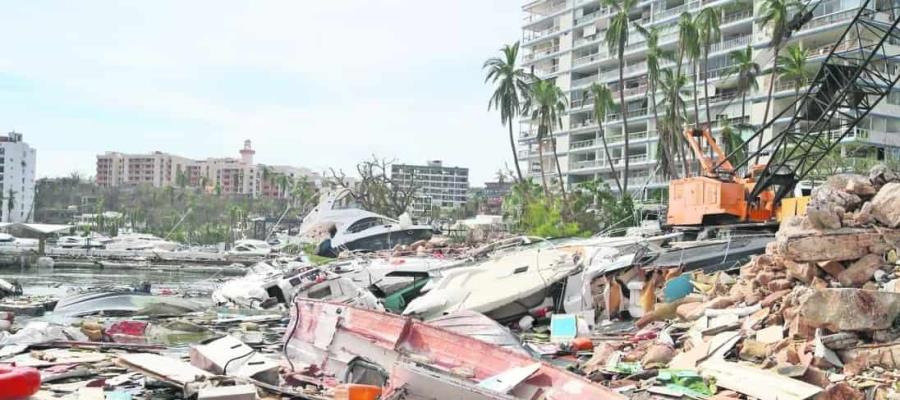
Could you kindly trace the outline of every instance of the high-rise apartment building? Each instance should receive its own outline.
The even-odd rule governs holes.
[[[469,173],[468,168],[452,167],[444,166],[441,160],[429,161],[424,165],[393,164],[391,168],[391,178],[404,187],[408,188],[413,185],[419,188],[419,197],[416,201],[416,205],[440,208],[453,208],[466,204],[469,185]]]
[[[129,154],[110,152],[97,156],[96,183],[102,187],[112,187],[143,184],[158,187],[201,187],[210,192],[255,196],[284,197],[288,195],[290,183],[302,177],[306,177],[317,186],[321,183],[321,176],[308,169],[286,166],[271,166],[254,163],[254,151],[250,141],[246,140],[240,151],[240,158],[208,158],[204,160],[195,160],[166,153],[156,152],[145,154]]]
[[[0,222],[28,222],[33,220],[33,209],[35,189],[36,150],[23,141],[23,134],[15,132],[11,132],[4,136],[0,136],[0,187],[2,191],[0,195]]]
[[[619,176],[624,177],[624,159],[630,160],[629,191],[645,196],[653,190],[667,187],[667,180],[662,178],[657,156],[659,123],[655,120],[647,78],[647,47],[643,37],[635,28],[630,30],[624,56],[624,88],[619,87],[619,57],[610,53],[605,37],[613,12],[598,0],[536,0],[523,5],[522,66],[542,79],[552,79],[566,94],[571,104],[562,120],[563,127],[555,132],[563,180],[569,185],[601,178],[615,190],[611,168],[602,144],[589,90],[593,83],[605,84],[612,92],[616,105],[603,125],[611,159]],[[701,9],[714,7],[719,14],[721,34],[710,48],[708,70],[700,60],[696,69],[686,57],[681,69],[688,79],[684,95],[688,120],[694,121],[693,75],[696,70],[700,121],[705,123],[707,106],[713,122],[711,131],[721,144],[720,132],[725,120],[734,127],[742,122],[762,126],[773,59],[770,28],[758,24],[761,2],[738,0],[641,0],[629,14],[631,23],[659,30],[659,47],[675,52],[678,44],[678,18],[685,11],[695,16]],[[808,69],[813,77],[833,46],[850,47],[861,38],[849,37],[842,43],[835,43],[861,6],[861,0],[824,0],[814,9],[812,19],[790,37],[785,46],[798,44],[809,50]],[[847,156],[888,159],[900,157],[900,93],[895,92],[884,101],[844,140],[859,146],[842,146],[841,151]],[[757,79],[759,89],[744,96],[739,92],[737,77],[729,73],[733,63],[728,53],[749,47],[763,72]],[[538,177],[541,164],[537,149],[537,123],[523,117],[518,145],[522,165],[530,176]],[[795,98],[794,82],[776,79],[770,118],[790,106]],[[618,108],[620,90],[624,90],[628,119],[629,147],[625,148],[622,116]],[[549,146],[545,146],[543,164],[546,175],[556,179],[557,175]],[[765,137],[784,127],[790,118],[786,116],[776,121]],[[885,12],[876,9],[878,1],[872,1],[869,7],[877,19]],[[674,61],[663,61],[661,69],[674,69]],[[704,77],[708,82],[708,101],[704,96]],[[661,104],[662,96],[658,93],[655,100]]]

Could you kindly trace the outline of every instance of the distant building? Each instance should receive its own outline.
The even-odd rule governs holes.
[[[418,193],[421,198],[430,198],[430,202],[426,203],[423,199],[418,200],[419,203],[434,208],[456,208],[466,203],[469,185],[469,168],[443,166],[442,160],[429,161],[424,165],[393,164],[391,170],[391,176],[394,181],[406,188],[414,186],[419,188]]]
[[[504,199],[511,191],[513,186],[512,182],[501,181],[503,182],[485,182],[485,186],[481,193],[484,198],[484,203],[482,204],[480,212],[483,214],[494,215],[498,215],[502,214],[502,204]]]
[[[2,189],[0,206],[0,222],[29,222],[33,220],[32,214],[34,201],[35,183],[36,150],[23,141],[23,134],[15,132],[11,132],[4,136],[0,136],[0,182],[2,182]]]
[[[96,183],[102,187],[113,187],[144,184],[156,187],[200,187],[209,192],[254,196],[287,197],[290,183],[304,176],[317,185],[321,183],[321,176],[309,169],[286,166],[268,166],[254,163],[255,150],[252,148],[250,140],[246,140],[240,151],[240,158],[208,158],[204,160],[196,160],[157,151],[149,154],[129,154],[110,152],[97,156]]]

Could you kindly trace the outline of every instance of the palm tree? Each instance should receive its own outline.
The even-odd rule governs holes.
[[[663,172],[677,179],[678,175],[672,151],[672,144],[671,137],[664,134],[665,130],[658,128],[663,122],[659,119],[658,108],[658,103],[656,97],[656,93],[659,86],[660,76],[660,65],[663,60],[670,61],[674,59],[674,51],[663,49],[659,47],[659,30],[655,26],[647,29],[637,24],[634,26],[644,38],[646,42],[647,83],[650,94],[650,99],[654,116],[654,120],[657,125],[657,133],[659,138],[658,145],[658,150],[662,151],[661,163],[664,164]]]
[[[727,155],[736,150],[742,150],[737,152],[730,158],[734,160],[743,160],[746,156],[746,152],[744,149],[743,142],[738,132],[735,132],[728,119],[724,117],[720,122],[722,128],[721,133],[725,155]]]
[[[711,46],[714,42],[718,42],[720,38],[720,15],[721,11],[719,7],[708,7],[701,10],[697,15],[694,22],[697,29],[699,42],[703,51],[703,66],[704,94],[707,126],[711,124],[711,116],[709,104],[708,87],[708,78],[709,54]]]
[[[619,81],[618,86],[619,94],[620,110],[623,121],[624,148],[623,152],[624,156],[624,174],[621,194],[623,197],[627,193],[629,174],[629,161],[628,152],[630,136],[628,130],[628,106],[624,98],[625,85],[624,84],[624,67],[625,61],[624,54],[628,39],[628,34],[631,23],[628,13],[637,5],[638,0],[602,0],[603,4],[615,9],[615,13],[610,20],[605,37],[610,55],[614,53],[618,55],[619,66],[618,70],[619,74]]]
[[[790,81],[794,83],[795,99],[799,99],[799,94],[800,88],[808,84],[812,78],[812,74],[807,68],[807,59],[809,56],[809,51],[799,44],[786,47],[787,53],[779,57],[777,61],[777,68],[780,75],[779,79]],[[796,107],[799,112],[800,103],[798,100]]]
[[[771,34],[772,38],[770,44],[773,49],[773,63],[777,62],[782,44],[787,38],[790,32],[789,23],[791,20],[794,10],[802,8],[798,0],[763,0],[760,10],[761,17],[759,22],[763,26],[769,26],[771,30]],[[777,68],[773,67],[769,85],[764,114],[762,121],[763,125],[767,122],[770,110],[773,94],[775,80],[777,79]],[[759,135],[758,140],[757,148],[761,147],[763,142],[763,135]],[[758,163],[760,155],[757,153],[755,163]]]
[[[568,105],[565,94],[554,82],[547,80],[538,80],[532,86],[530,95],[526,97],[525,110],[529,110],[532,114],[532,119],[538,121],[538,132],[537,139],[540,153],[542,173],[542,179],[544,179],[545,193],[549,197],[549,193],[543,171],[543,154],[542,150],[544,140],[550,141],[559,180],[560,189],[563,196],[564,204],[567,204],[567,196],[556,147],[556,141],[552,131],[556,127],[562,128],[561,119]]]
[[[590,92],[594,102],[593,105],[594,117],[598,123],[599,135],[605,154],[607,160],[614,178],[617,187],[620,193],[625,194],[617,172],[615,168],[614,162],[609,151],[603,128],[603,124],[605,121],[609,110],[615,107],[614,101],[611,92],[607,86],[595,83],[590,87]]]
[[[687,78],[683,75],[677,75],[670,70],[662,70],[659,83],[663,98],[666,114],[664,119],[665,123],[662,128],[668,131],[668,134],[672,136],[680,135],[687,112],[686,103],[682,95],[684,87],[687,83]],[[677,146],[679,150],[682,164],[682,171],[686,177],[688,173],[688,163],[684,153],[683,146]]]
[[[495,85],[495,90],[489,101],[489,107],[500,110],[502,124],[507,125],[509,130],[509,140],[519,182],[523,179],[518,160],[513,133],[513,125],[515,118],[521,114],[521,98],[527,96],[530,90],[527,81],[532,76],[516,65],[519,48],[519,41],[511,45],[506,45],[501,49],[502,57],[489,58],[482,67],[488,71],[484,82],[489,81]]]
[[[738,90],[741,94],[741,125],[743,125],[746,118],[746,101],[747,93],[758,89],[757,77],[761,70],[760,66],[752,60],[752,49],[749,44],[745,50],[735,50],[730,52],[729,55],[732,65],[728,73],[730,75],[738,75]]]
[[[279,174],[276,179],[282,197],[287,197],[288,190],[292,182],[290,178],[285,174]]]
[[[671,77],[683,77],[682,70],[683,63],[686,56],[690,59],[696,59],[699,52],[699,46],[698,33],[691,14],[688,12],[683,12],[680,16],[677,24],[678,28],[678,56],[675,74]],[[675,139],[679,144],[678,149],[683,161],[683,166],[687,167],[687,163],[683,139],[677,139],[681,137],[680,127],[680,121],[674,120],[668,121],[671,134],[677,138]],[[685,169],[683,172],[686,177],[688,175],[689,169]],[[693,94],[696,100],[696,87]],[[676,115],[668,115],[673,118]],[[695,102],[695,110],[697,108]]]

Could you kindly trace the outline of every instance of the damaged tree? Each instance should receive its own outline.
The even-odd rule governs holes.
[[[389,174],[394,161],[379,158],[373,154],[372,160],[357,164],[358,181],[354,178],[349,177],[341,170],[330,170],[335,184],[348,191],[353,200],[362,208],[369,211],[395,218],[408,211],[419,189],[415,176],[400,181]]]

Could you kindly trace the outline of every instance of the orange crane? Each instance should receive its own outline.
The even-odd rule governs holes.
[[[669,202],[667,224],[676,226],[717,225],[741,222],[766,222],[772,220],[775,214],[774,191],[768,190],[763,192],[753,201],[747,201],[746,195],[756,183],[753,172],[758,172],[763,166],[757,166],[752,169],[750,175],[745,177],[736,177],[734,168],[707,128],[700,129],[688,127],[684,130],[683,135],[701,165],[701,175],[672,180],[669,185]],[[704,138],[709,147],[716,156],[715,160],[702,150],[700,140]]]
[[[900,8],[895,2],[885,3],[865,0],[836,43],[853,43],[852,49],[833,47],[806,91],[761,126],[741,147],[751,148],[748,144],[759,138],[778,121],[788,120],[785,126],[773,130],[770,139],[742,160],[735,160],[738,149],[727,155],[719,147],[708,128],[691,127],[684,130],[683,135],[701,166],[701,174],[671,181],[669,187],[669,201],[666,225],[674,227],[706,227],[729,224],[772,225],[779,213],[791,214],[801,209],[797,200],[790,204],[788,197],[799,182],[807,178],[821,160],[857,127],[880,101],[888,95],[900,79],[900,69],[890,67],[889,63],[900,56],[900,50],[890,44],[900,41]],[[809,8],[793,27],[797,29],[812,16]],[[704,140],[713,156],[705,154],[700,139]],[[741,177],[735,172],[743,168],[749,171]],[[755,164],[764,155],[768,156],[764,164]]]

